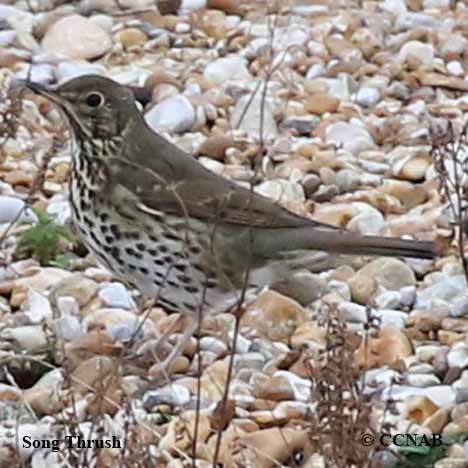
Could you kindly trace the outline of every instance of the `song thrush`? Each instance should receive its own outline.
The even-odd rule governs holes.
[[[58,105],[69,120],[76,144],[73,156],[69,189],[72,213],[85,244],[112,272],[136,285],[144,294],[155,297],[166,309],[181,312],[192,325],[185,328],[187,337],[193,333],[193,319],[201,308],[214,313],[225,310],[237,302],[244,286],[249,290],[258,289],[288,275],[301,264],[306,251],[317,250],[348,254],[416,257],[429,259],[435,256],[434,243],[427,241],[417,241],[362,235],[343,230],[299,216],[279,206],[272,201],[210,171],[180,149],[150,129],[136,105],[132,92],[126,87],[104,77],[89,75],[73,79],[53,90],[31,83],[29,87]],[[173,352],[172,359],[181,350]]]

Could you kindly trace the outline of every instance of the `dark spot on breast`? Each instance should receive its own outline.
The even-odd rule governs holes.
[[[180,281],[187,284],[191,282],[191,277],[187,275],[178,275],[177,277],[179,281]]]
[[[137,232],[133,231],[129,231],[124,234],[125,238],[135,240],[139,240],[140,238],[140,234]]]
[[[198,246],[194,245],[190,245],[189,248],[190,253],[194,255],[199,255],[201,252],[201,248]]]
[[[146,276],[149,272],[149,270],[148,269],[144,267],[140,267],[139,269],[141,273],[145,274]]]
[[[101,222],[105,223],[109,220],[109,216],[108,213],[101,213],[99,217],[100,217]]]
[[[121,233],[120,229],[118,225],[112,224],[110,227],[110,229],[112,233],[114,236],[115,240],[119,240],[121,237]]]
[[[144,243],[140,242],[136,244],[135,243],[135,247],[141,252],[144,252],[146,249],[146,245]]]
[[[195,308],[196,307],[192,304],[187,302],[183,302],[182,305],[186,308],[190,310],[194,310]]]
[[[163,237],[167,239],[168,240],[179,241],[180,239],[181,238],[177,235],[173,233],[167,232],[163,232]]]
[[[136,258],[141,259],[143,258],[143,255],[140,253],[129,247],[127,247],[126,249],[125,247],[125,252],[130,256],[132,256]]]
[[[184,285],[184,290],[188,292],[189,293],[198,293],[199,291],[198,287],[194,286],[186,285],[185,287]]]
[[[155,257],[157,254],[158,256],[158,251],[155,249],[148,249],[148,251],[147,251],[149,255]]]
[[[175,266],[174,264],[174,269],[175,269],[180,272],[185,272],[187,267],[187,265],[183,264],[176,264]]]
[[[159,248],[160,252],[163,253],[167,253],[169,249],[168,248],[167,246],[163,245],[162,244]]]
[[[89,234],[90,236],[96,244],[101,245],[101,244],[100,240],[99,240],[94,232],[94,231],[91,230]]]
[[[92,229],[94,226],[94,222],[90,217],[85,214],[83,220],[84,218],[84,222],[90,226]]]
[[[158,300],[164,307],[176,312],[179,311],[178,305],[174,302],[169,300],[162,297],[159,297]]]

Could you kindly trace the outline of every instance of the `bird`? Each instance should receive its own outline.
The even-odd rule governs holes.
[[[364,235],[319,222],[292,212],[265,197],[207,169],[194,158],[150,128],[138,107],[132,89],[100,75],[83,75],[51,88],[32,82],[26,83],[29,89],[43,96],[59,107],[68,120],[75,144],[69,178],[69,199],[73,218],[83,242],[102,264],[117,276],[134,285],[145,295],[154,298],[166,311],[180,313],[183,331],[181,339],[163,363],[169,370],[194,331],[202,312],[214,314],[229,310],[240,301],[246,291],[257,291],[294,273],[308,251],[322,251],[340,254],[420,258],[431,259],[438,255],[436,245],[432,242]]]

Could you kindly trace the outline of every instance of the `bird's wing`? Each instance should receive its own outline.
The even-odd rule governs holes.
[[[225,224],[271,228],[284,227],[315,226],[319,228],[337,230],[337,227],[317,222],[295,214],[281,207],[269,199],[241,186],[210,171],[180,149],[157,134],[151,133],[152,157],[143,160],[143,154],[149,154],[144,151],[133,151],[132,159],[116,157],[116,164],[110,164],[114,171],[114,181],[137,195],[142,207],[157,212],[170,213],[199,219],[203,221],[218,222]]]

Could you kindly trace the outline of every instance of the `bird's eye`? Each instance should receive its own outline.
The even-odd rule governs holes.
[[[86,103],[89,107],[96,108],[101,106],[104,102],[104,96],[101,94],[97,92],[90,92],[86,97]]]

